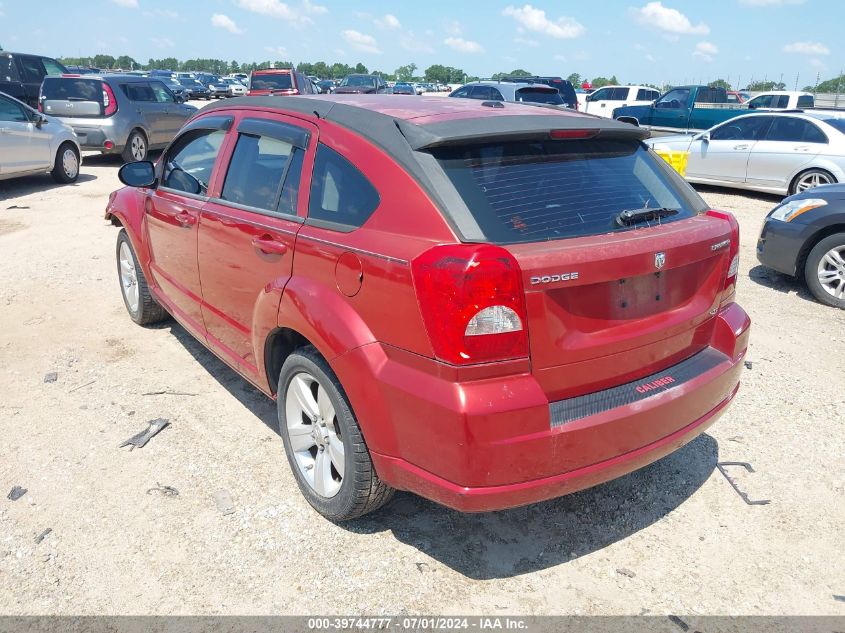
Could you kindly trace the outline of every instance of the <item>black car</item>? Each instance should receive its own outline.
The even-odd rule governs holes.
[[[845,309],[845,183],[815,187],[786,198],[768,214],[757,243],[757,258],[763,265],[780,272],[803,280],[813,295],[824,304]]]
[[[336,86],[334,81],[330,80],[322,80],[317,82],[317,86],[321,89],[322,94],[329,94],[333,92]]]
[[[569,81],[558,76],[513,76],[509,77],[503,77],[500,81],[510,81],[520,83],[538,83],[547,85],[558,89],[561,96],[567,107],[574,109],[578,108],[577,96],[574,87]]]
[[[39,92],[43,78],[48,75],[60,75],[68,73],[68,69],[54,59],[38,55],[17,53],[0,50],[0,91],[21,101],[34,108],[38,106]]]
[[[344,78],[334,92],[337,94],[365,94],[388,93],[387,83],[381,77],[376,75],[356,74],[352,74]]]
[[[163,76],[158,76],[154,78],[166,85],[174,95],[177,102],[186,102],[190,97],[190,90],[186,87],[171,77]]]
[[[189,98],[192,99],[202,99],[211,100],[211,93],[208,88],[199,81],[191,78],[179,78],[178,82],[187,89]]]
[[[416,96],[416,91],[414,87],[409,83],[401,82],[397,82],[393,88],[393,94],[412,95]]]

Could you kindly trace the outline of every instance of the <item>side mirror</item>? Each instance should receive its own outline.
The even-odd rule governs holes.
[[[156,180],[154,164],[149,161],[136,162],[124,164],[120,169],[118,173],[119,180],[124,184],[131,187],[149,187],[154,185]]]
[[[695,139],[696,140],[700,140],[708,144],[711,139],[710,138],[710,133],[708,132],[703,132],[698,135]]]
[[[758,108],[757,104],[751,103],[748,104],[748,109],[753,110]]]
[[[49,123],[49,120],[41,114],[36,114],[33,121],[37,128],[39,129],[45,124]]]

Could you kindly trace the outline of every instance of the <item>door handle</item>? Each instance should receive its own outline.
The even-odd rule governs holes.
[[[800,146],[793,148],[793,150],[794,151],[806,152],[810,150],[811,149],[807,146]]]
[[[260,237],[254,237],[252,240],[252,244],[256,249],[265,254],[277,254],[281,255],[287,252],[288,248],[284,243],[276,240],[269,235],[263,235]]]
[[[742,145],[737,145],[732,148],[735,150],[747,150],[749,147],[749,145],[745,144],[740,144]]]
[[[184,210],[175,216],[175,217],[178,222],[182,228],[191,228],[197,222],[197,218],[195,216]]]

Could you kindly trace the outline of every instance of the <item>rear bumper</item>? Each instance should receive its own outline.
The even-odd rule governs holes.
[[[718,418],[737,392],[743,359],[746,351],[750,321],[742,308],[732,303],[719,313],[711,346],[696,355],[707,361],[698,365],[699,372],[682,369],[696,358],[665,369],[656,380],[653,376],[595,394],[551,403],[531,373],[511,373],[503,377],[480,376],[468,380],[458,372],[441,368],[431,373],[418,356],[412,359],[378,345],[364,346],[334,360],[332,364],[344,384],[365,435],[379,476],[391,486],[416,493],[460,511],[477,512],[508,508],[565,495],[629,473],[667,455],[697,436]],[[374,377],[363,384],[352,375]]]

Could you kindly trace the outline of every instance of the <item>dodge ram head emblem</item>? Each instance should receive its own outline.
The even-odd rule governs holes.
[[[654,262],[657,269],[662,269],[665,264],[666,259],[665,252],[659,252],[655,254],[655,258]]]

